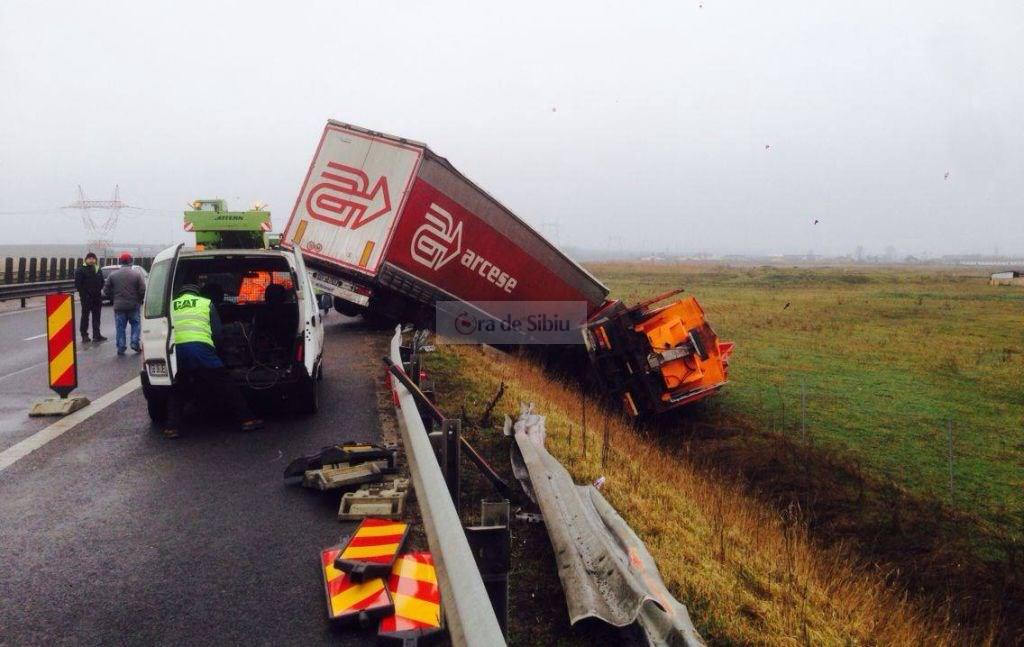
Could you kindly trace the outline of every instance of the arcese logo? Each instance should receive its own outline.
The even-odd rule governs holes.
[[[424,216],[425,222],[414,233],[410,250],[413,260],[436,271],[461,254],[460,264],[510,294],[518,283],[516,279],[482,256],[467,248],[463,254],[462,249],[462,222],[457,222],[449,212],[432,202]]]

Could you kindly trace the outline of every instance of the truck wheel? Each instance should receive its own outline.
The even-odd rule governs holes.
[[[363,310],[361,307],[338,297],[334,297],[334,302],[333,300],[335,310],[339,313],[346,316],[353,317],[360,315]]]

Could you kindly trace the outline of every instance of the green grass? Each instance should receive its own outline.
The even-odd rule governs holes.
[[[730,367],[730,384],[711,406],[719,421],[776,430],[801,441],[801,391],[805,391],[807,434],[813,443],[839,450],[855,458],[869,474],[895,481],[917,495],[950,502],[947,423],[953,420],[953,507],[1005,525],[1008,513],[1020,515],[1024,504],[1024,289],[987,285],[987,273],[948,269],[748,268],[646,264],[595,264],[589,268],[612,289],[612,294],[629,303],[678,286],[697,297],[720,337],[738,343]]]

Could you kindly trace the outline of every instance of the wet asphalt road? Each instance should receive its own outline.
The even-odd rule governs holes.
[[[368,331],[358,322],[332,314],[325,318],[325,377],[321,385],[321,411],[314,416],[268,418],[265,430],[245,435],[226,422],[193,420],[184,437],[166,441],[149,422],[141,390],[137,390],[0,473],[0,645],[109,644],[361,644],[373,640],[370,632],[332,630],[326,621],[318,552],[352,528],[335,520],[339,496],[284,485],[281,471],[292,457],[343,440],[374,441],[380,435],[376,391],[386,334]],[[42,313],[38,311],[0,316],[0,451],[52,422],[29,420],[25,414],[31,397],[46,395],[44,368],[30,368],[10,379],[2,377],[46,359],[44,347],[30,349],[24,339],[40,332]],[[138,376],[138,358],[116,358],[112,341],[81,352],[81,392],[96,397]],[[112,337],[111,311],[105,309],[104,333]]]

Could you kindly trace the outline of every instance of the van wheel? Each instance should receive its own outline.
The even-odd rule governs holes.
[[[318,393],[318,380],[314,378],[302,381],[297,387],[294,396],[295,408],[299,413],[316,414],[319,408]]]
[[[150,418],[153,422],[162,423],[167,419],[168,405],[168,401],[166,397],[154,395],[147,396],[147,410]]]

